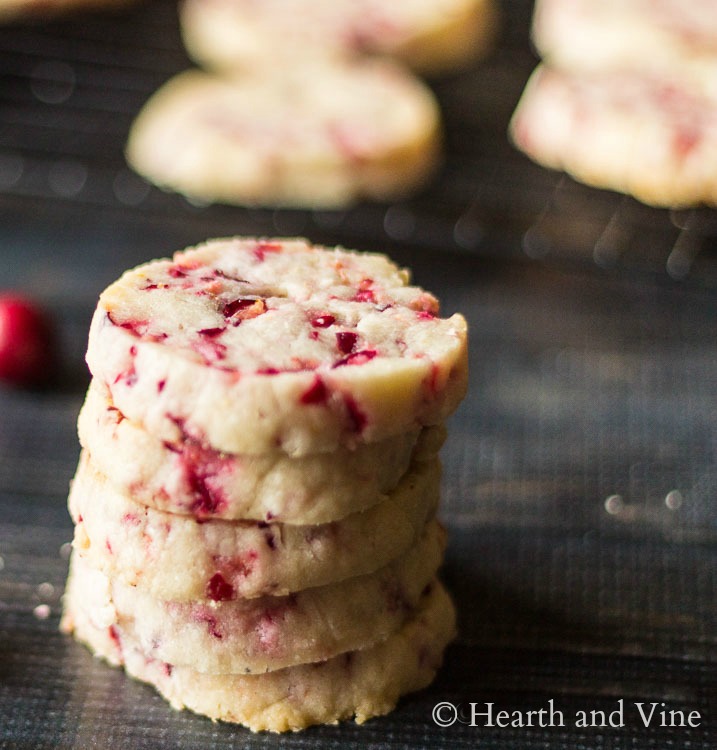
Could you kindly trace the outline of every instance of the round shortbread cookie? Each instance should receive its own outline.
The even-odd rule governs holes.
[[[218,720],[240,723],[255,731],[296,731],[311,725],[355,718],[358,723],[392,711],[401,695],[421,689],[430,683],[441,664],[445,647],[455,637],[455,612],[452,602],[439,582],[435,580],[423,597],[417,614],[385,641],[364,650],[342,654],[321,663],[297,666],[258,675],[208,675],[147,657],[135,641],[120,627],[95,616],[95,602],[88,600],[88,593],[70,579],[65,597],[62,629],[84,643],[98,656],[115,665],[122,665],[130,676],[153,685],[177,710],[186,708]]]
[[[184,41],[190,55],[202,65],[221,69],[274,67],[316,57],[339,58],[361,54],[377,54],[397,57],[420,72],[432,74],[457,69],[483,55],[490,44],[496,26],[497,14],[494,0],[394,0],[389,3],[379,0],[266,0],[259,3],[252,0],[185,0],[179,9]]]
[[[516,145],[535,161],[545,166],[563,170],[586,184],[630,194],[647,204],[670,207],[717,203],[717,101],[691,94],[673,79],[659,79],[626,71],[603,74],[570,74],[540,65],[528,83],[511,122],[511,134]]]
[[[191,439],[220,451],[251,454],[282,451],[294,457],[375,442],[424,426],[442,423],[464,396],[467,385],[467,325],[462,315],[439,319],[437,299],[420,288],[408,286],[408,275],[383,256],[312,246],[304,240],[264,240],[235,238],[210,242],[175,255],[173,260],[156,261],[129,271],[102,293],[91,325],[87,361],[94,376],[109,388],[113,403],[124,415],[161,439],[174,443]]]
[[[668,76],[682,81],[690,89],[707,96],[717,97],[717,3],[713,0],[662,0],[658,3],[651,0],[537,0],[533,23],[533,39],[538,50],[548,64],[571,71],[602,72],[630,69],[660,76]]]
[[[287,206],[310,208],[341,208],[361,199],[394,200],[416,189],[432,174],[440,158],[440,114],[432,93],[423,83],[387,60],[338,65],[295,65],[258,75],[225,78],[193,70],[174,77],[150,98],[131,127],[126,152],[128,161],[135,170],[153,183],[196,199],[246,205]]]
[[[387,499],[367,510],[347,516],[343,520],[316,526],[303,526],[237,521],[204,521],[151,509],[136,502],[113,487],[105,477],[95,471],[88,454],[83,454],[69,495],[69,508],[75,524],[74,549],[92,565],[107,575],[164,600],[182,601],[205,598],[221,601],[265,595],[279,596],[373,572],[404,554],[419,537],[429,519],[435,514],[440,492],[440,464],[438,460],[415,467]]]
[[[248,673],[267,672],[298,664],[325,660],[345,651],[364,648],[383,640],[400,628],[415,610],[422,592],[436,574],[445,546],[445,532],[436,520],[425,529],[420,542],[401,558],[373,573],[324,586],[297,592],[285,597],[264,597],[226,601],[201,600],[188,602],[161,601],[139,589],[110,578],[74,553],[71,576],[78,579],[76,585],[87,591],[103,592],[104,601],[96,616],[112,616],[112,621],[131,635],[149,657],[206,673]]]
[[[335,452],[291,458],[280,452],[246,455],[221,453],[190,439],[174,442],[162,441],[125,417],[113,404],[105,387],[93,380],[78,419],[79,442],[91,453],[93,463],[119,490],[141,503],[168,512],[193,515],[197,518],[236,519],[279,522],[306,526],[331,522],[384,501],[408,470],[410,462],[434,461],[445,438],[444,425],[408,431],[382,441],[358,446],[354,450],[339,447]]]

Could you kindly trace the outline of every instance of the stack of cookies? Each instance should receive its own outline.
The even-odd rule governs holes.
[[[461,67],[484,53],[495,28],[494,0],[380,0],[185,0],[180,7],[181,29],[188,53],[201,67],[173,77],[148,100],[130,129],[126,152],[129,165],[152,183],[181,193],[196,202],[323,209],[339,209],[363,199],[391,201],[406,197],[435,172],[441,154],[441,119],[438,105],[430,89],[408,68],[433,73]]]
[[[427,686],[456,627],[452,603],[436,577],[445,549],[445,532],[436,518],[440,489],[439,451],[444,435],[443,423],[463,397],[467,382],[466,323],[459,314],[442,320],[435,297],[409,283],[408,274],[383,256],[313,246],[302,240],[233,239],[214,241],[129,271],[102,294],[91,326],[87,359],[93,378],[78,422],[83,451],[68,502],[76,528],[62,626],[102,657],[158,689],[175,706],[261,730],[282,731],[354,717],[359,721],[391,711],[401,694]]]
[[[512,120],[511,131],[515,144],[538,163],[566,171],[585,183],[630,194],[642,201],[656,206],[679,207],[702,203],[717,204],[717,179],[715,143],[717,139],[717,7],[713,1],[686,3],[676,0],[537,0],[533,24],[533,40],[544,60],[530,80]]]

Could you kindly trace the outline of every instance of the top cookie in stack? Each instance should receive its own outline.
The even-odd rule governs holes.
[[[705,203],[717,205],[717,152],[714,147],[717,137],[717,4],[712,0],[684,3],[673,0],[657,3],[646,0],[538,0],[534,11],[533,40],[544,61],[530,80],[512,120],[511,132],[516,145],[539,163],[566,171],[585,183],[627,193],[650,205],[676,207]]]
[[[442,424],[464,395],[467,378],[466,323],[459,314],[442,320],[435,297],[409,283],[408,274],[382,256],[316,247],[302,240],[220,239],[130,271],[102,294],[92,323],[87,358],[94,378],[78,423],[83,452],[68,503],[77,528],[62,625],[102,656],[156,687],[175,705],[259,729],[285,730],[352,717],[361,720],[390,710],[401,694],[428,684],[454,631],[453,606],[436,578],[446,537],[435,517],[440,491],[439,449],[445,433]]]

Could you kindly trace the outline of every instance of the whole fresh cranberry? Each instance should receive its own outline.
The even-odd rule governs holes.
[[[0,293],[0,380],[19,386],[27,386],[38,385],[49,380],[54,371],[54,342],[49,322],[39,307],[29,299],[17,293]]]

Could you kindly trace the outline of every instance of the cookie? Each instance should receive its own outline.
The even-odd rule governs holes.
[[[533,40],[545,63],[570,71],[601,72],[625,70],[641,71],[654,76],[666,76],[682,81],[683,85],[701,95],[717,97],[717,7],[712,0],[685,3],[678,0],[655,2],[648,0],[537,0],[533,22]]]
[[[212,591],[212,598],[183,602],[159,600],[138,588],[108,577],[74,553],[71,574],[77,588],[98,601],[97,613],[114,617],[111,622],[132,635],[147,656],[209,674],[226,674],[267,672],[298,664],[325,660],[345,651],[364,648],[383,640],[400,628],[416,609],[422,592],[436,574],[445,546],[445,532],[436,520],[426,528],[420,542],[401,558],[373,573],[321,587],[303,590],[285,597],[272,596],[224,601]]]
[[[386,60],[336,65],[293,65],[269,72],[230,78],[189,70],[171,79],[148,100],[131,127],[126,150],[128,162],[140,174],[157,185],[205,202],[328,209],[345,207],[361,199],[394,200],[418,188],[434,172],[440,153],[440,120],[438,107],[429,89],[411,75]]]
[[[223,452],[252,454],[276,452],[299,456],[384,440],[420,427],[441,424],[456,408],[467,388],[467,325],[461,314],[440,319],[437,299],[420,288],[408,285],[408,275],[383,256],[314,246],[303,240],[234,239],[217,240],[129,271],[102,293],[90,330],[87,361],[93,376],[108,387],[114,404],[125,415],[162,440],[172,443],[194,440]]]
[[[590,185],[630,194],[645,203],[657,206],[680,207],[703,203],[717,205],[717,101],[689,91],[679,80],[626,71],[588,74],[572,74],[540,65],[529,82],[511,121],[511,134],[516,146],[538,163],[567,172],[577,179]]]
[[[248,0],[185,0],[179,9],[183,38],[189,54],[203,66],[222,69],[231,68],[253,69],[293,64],[308,57],[342,58],[367,54],[388,55],[399,59],[422,73],[434,74],[462,67],[484,54],[492,39],[497,17],[495,4],[489,0],[398,0],[388,3],[376,0],[264,0],[259,3]]]
[[[417,613],[386,640],[366,649],[342,654],[321,663],[296,666],[259,675],[207,675],[148,657],[130,635],[108,617],[96,616],[102,610],[71,580],[66,594],[62,629],[84,643],[98,656],[115,665],[123,665],[128,675],[152,685],[178,710],[185,708],[218,720],[240,723],[255,731],[297,731],[313,724],[330,723],[353,718],[359,723],[392,711],[401,695],[424,688],[430,683],[441,663],[444,649],[455,635],[455,612],[451,601],[440,583],[434,581],[423,596]]]
[[[435,459],[446,436],[443,425],[408,431],[382,441],[359,446],[355,449],[339,448],[334,452],[291,458],[280,452],[248,455],[220,453],[192,439],[169,442],[156,438],[139,425],[126,418],[112,402],[106,387],[93,380],[79,416],[78,429],[81,444],[91,453],[93,463],[120,492],[131,496],[134,500],[162,511],[192,515],[197,518],[248,519],[306,525],[323,524],[334,521],[384,501],[408,470],[410,463]]]
[[[241,521],[199,521],[194,518],[159,511],[140,504],[118,490],[92,466],[88,454],[83,454],[69,497],[69,509],[75,525],[74,550],[109,577],[138,588],[157,598],[180,601],[208,598],[222,601],[264,595],[279,596],[373,572],[405,553],[420,536],[428,520],[435,514],[440,492],[440,463],[436,460],[420,465],[406,475],[395,491],[378,505],[335,522],[313,526]]]

